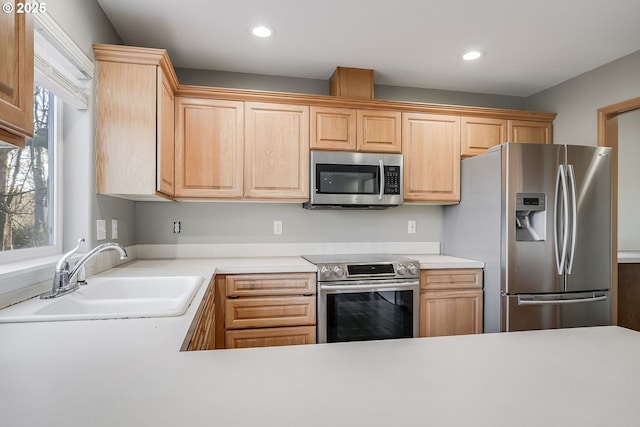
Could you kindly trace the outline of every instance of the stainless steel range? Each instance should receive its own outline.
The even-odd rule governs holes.
[[[321,343],[418,337],[419,327],[419,294],[420,290],[419,275],[419,262],[406,257],[382,254],[339,254],[335,255],[302,256],[318,266],[317,279],[318,293],[317,308],[317,342]]]

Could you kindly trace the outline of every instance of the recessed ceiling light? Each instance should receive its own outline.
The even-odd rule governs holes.
[[[263,38],[268,37],[270,37],[273,33],[273,29],[269,27],[265,26],[257,26],[253,28],[252,32],[254,36]]]
[[[465,60],[470,61],[479,59],[483,54],[479,51],[470,51],[463,54],[462,58]]]

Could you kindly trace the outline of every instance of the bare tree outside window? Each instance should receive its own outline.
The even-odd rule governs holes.
[[[50,162],[53,158],[53,130],[49,128],[53,120],[53,95],[38,85],[34,89],[34,137],[27,141],[24,148],[0,148],[0,251],[47,246],[53,244],[52,197],[52,180]]]

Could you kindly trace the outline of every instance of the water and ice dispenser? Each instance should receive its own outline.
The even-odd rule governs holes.
[[[516,205],[515,209],[516,229],[516,241],[542,241],[546,240],[546,197],[545,193],[516,193]]]

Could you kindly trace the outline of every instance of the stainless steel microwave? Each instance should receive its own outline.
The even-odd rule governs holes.
[[[302,205],[308,209],[316,209],[320,208],[331,209],[383,209],[403,204],[403,158],[401,154],[367,153],[336,151],[317,151],[311,150],[310,161],[310,201]]]

